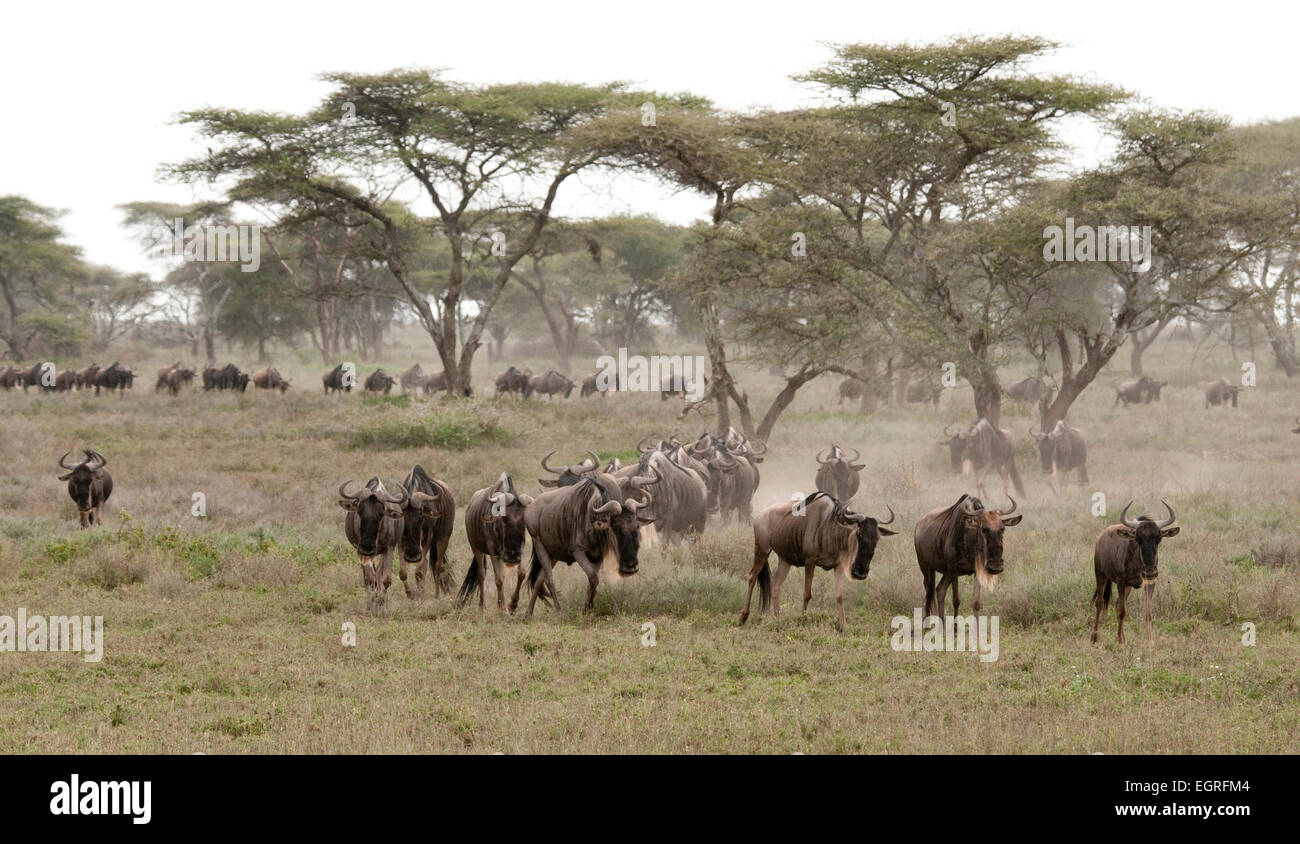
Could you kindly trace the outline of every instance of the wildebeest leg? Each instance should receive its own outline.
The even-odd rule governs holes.
[[[1145,624],[1148,636],[1148,642],[1153,642],[1152,617],[1152,608],[1154,587],[1155,583],[1147,583],[1144,588],[1144,610]]]
[[[752,599],[752,595],[756,582],[766,583],[766,570],[770,550],[762,543],[756,540],[753,566],[747,578],[747,591],[746,602],[739,619],[739,624],[744,624],[749,616]]]
[[[375,566],[374,557],[361,557],[359,561],[363,578],[363,585],[367,594],[367,610],[374,613],[382,603],[382,597],[379,592],[379,576]]]
[[[1131,587],[1124,583],[1120,588],[1117,598],[1117,616],[1118,628],[1117,641],[1120,645],[1125,643],[1123,628],[1123,624],[1126,613],[1126,599]]]
[[[599,567],[591,562],[583,551],[579,549],[575,553],[576,561],[588,578],[588,589],[586,601],[584,607],[584,611],[591,611],[594,607],[594,599],[599,582]]]
[[[836,593],[836,598],[838,610],[838,625],[841,632],[845,630],[847,625],[844,607],[844,594],[845,572],[843,565],[835,567]],[[808,565],[808,569],[812,570],[814,566]]]
[[[942,623],[946,620],[945,610],[944,606],[948,589],[955,577],[949,573],[944,572],[940,580],[935,595],[937,605],[935,609]]]
[[[783,583],[789,572],[791,565],[783,559],[778,556],[778,569],[774,576],[773,581],[772,604],[774,617],[779,617],[780,600],[780,596]]]
[[[551,600],[556,610],[560,612],[560,604],[557,591],[554,586],[552,574],[552,561],[545,549],[537,545],[535,549],[537,564],[542,566],[542,570],[532,590],[532,594],[526,616],[531,617],[540,592],[544,589],[548,592]]]
[[[959,616],[960,596],[959,597],[960,585],[959,577],[954,576],[952,579],[952,603],[954,616]]]
[[[1094,626],[1090,638],[1091,643],[1095,643],[1098,637],[1099,621],[1105,605],[1105,598],[1103,597],[1106,590],[1107,583],[1107,579],[1104,575],[1096,574],[1096,589],[1093,601],[1095,608]]]
[[[510,611],[512,614],[516,611],[519,601],[520,590],[525,579],[524,567],[521,563],[516,566],[516,585],[511,602]]]
[[[381,606],[386,600],[386,594],[392,582],[392,550],[390,549],[382,553],[379,573],[382,590],[380,597]]]
[[[813,577],[816,567],[811,565],[805,565],[805,586],[802,610],[801,614],[805,614],[812,595],[812,589]]]
[[[399,561],[399,578],[402,583],[408,598],[414,599],[416,597],[415,592],[408,580],[407,567],[408,563],[403,555]],[[418,565],[423,565],[423,561]]]
[[[923,617],[927,617],[931,614],[933,602],[935,595],[935,571],[932,569],[927,569],[923,571],[923,581],[925,588],[925,595],[923,613]]]
[[[480,566],[480,609],[484,609],[485,601],[485,580],[487,560],[482,557],[490,559],[492,564],[499,611],[504,612],[505,608],[504,597],[504,574],[502,561],[499,557],[490,555],[476,555],[472,564]]]

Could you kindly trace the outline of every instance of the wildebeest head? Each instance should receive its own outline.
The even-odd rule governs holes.
[[[587,477],[583,483],[590,483],[599,494],[590,496],[588,507],[591,528],[597,532],[609,530],[612,536],[620,576],[629,576],[637,573],[640,536],[640,527],[653,522],[654,518],[644,513],[652,502],[651,493],[641,488],[642,501],[638,501],[635,497],[628,497],[621,501],[611,497],[605,486]]]
[[[963,463],[966,443],[970,433],[959,431],[954,434],[949,433],[949,426],[945,426],[943,434],[946,439],[938,442],[948,447],[950,452],[950,458],[952,471],[957,474],[961,474],[963,470]]]
[[[857,491],[858,483],[857,473],[864,469],[864,464],[852,462],[860,458],[860,452],[853,448],[854,456],[850,459],[844,450],[833,444],[828,454],[817,453],[816,460],[820,467],[817,473],[816,480],[819,490],[847,500]]]
[[[401,508],[403,523],[400,543],[402,559],[408,563],[419,563],[426,549],[428,540],[432,535],[432,530],[427,520],[437,512],[439,495],[436,484],[430,484],[431,492],[403,489],[407,497]]]
[[[1063,421],[1058,420],[1053,429],[1046,434],[1029,429],[1029,433],[1036,441],[1044,473],[1050,474],[1053,470],[1057,449],[1063,437],[1067,435],[1067,428]]]
[[[1158,577],[1158,546],[1162,538],[1176,536],[1180,531],[1180,527],[1173,525],[1175,514],[1172,508],[1162,500],[1168,512],[1168,518],[1157,522],[1144,515],[1132,520],[1126,516],[1132,501],[1128,501],[1121,514],[1122,527],[1116,532],[1123,538],[1133,540],[1137,543],[1141,556],[1143,581],[1152,581]]]
[[[362,557],[372,557],[380,552],[379,535],[383,520],[387,518],[399,520],[403,518],[403,507],[407,499],[404,488],[402,496],[396,497],[389,495],[377,477],[372,477],[362,489],[355,493],[346,492],[349,481],[345,481],[339,488],[339,506],[357,516],[356,537],[348,536]]]
[[[92,487],[97,478],[96,473],[106,465],[106,458],[96,450],[83,450],[86,459],[75,465],[66,464],[66,458],[70,452],[66,452],[59,460],[60,467],[69,471],[57,478],[62,481],[68,481],[68,490],[77,507],[81,524],[84,528],[90,524],[91,512],[95,504],[92,493]]]
[[[989,578],[1002,572],[1004,567],[1003,554],[1003,536],[1005,528],[1019,524],[1024,515],[1011,515],[1017,507],[1015,500],[1011,499],[1011,508],[1005,511],[987,510],[978,498],[968,497],[962,502],[961,515],[964,545],[974,556],[975,576],[986,585],[990,584]]]
[[[484,518],[488,530],[497,531],[500,538],[501,557],[503,564],[514,565],[521,563],[523,546],[527,534],[524,521],[525,508],[533,502],[533,497],[515,491],[513,481],[508,474],[502,473],[493,489],[488,496],[491,506]]]
[[[580,463],[573,466],[565,466],[559,469],[549,466],[548,459],[556,453],[554,449],[542,458],[541,465],[547,471],[558,476],[552,479],[539,479],[539,483],[545,488],[554,488],[568,486],[578,483],[585,476],[599,469],[599,456],[589,450],[587,456]]]
[[[856,513],[846,507],[832,496],[824,492],[817,492],[805,498],[805,506],[820,496],[825,496],[834,504],[833,516],[839,525],[856,531],[856,552],[850,568],[850,576],[856,580],[863,580],[867,578],[876,547],[881,536],[896,535],[897,531],[887,529],[884,525],[892,524],[896,517],[891,507],[886,506],[890,514],[890,520],[880,521],[865,514]]]

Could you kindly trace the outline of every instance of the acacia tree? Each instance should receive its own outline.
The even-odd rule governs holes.
[[[621,85],[515,84],[476,86],[447,80],[431,70],[402,70],[379,74],[330,73],[323,76],[335,88],[309,116],[284,116],[215,108],[188,112],[181,118],[221,147],[208,156],[178,164],[170,172],[187,179],[235,180],[229,194],[235,199],[286,196],[339,213],[345,210],[371,219],[377,231],[371,241],[434,344],[446,372],[448,393],[458,396],[470,386],[472,362],[495,304],[518,262],[531,253],[549,222],[559,189],[576,174],[599,163],[602,154],[574,140],[576,128],[598,119],[627,96]],[[498,260],[491,287],[463,336],[460,328],[472,239],[481,236],[481,223],[507,213],[520,227],[492,238],[492,257]],[[438,287],[422,287],[409,271],[418,239],[403,236],[404,221],[446,244],[449,266]],[[390,200],[406,186],[415,186],[413,199],[429,204],[432,216],[407,220]]]

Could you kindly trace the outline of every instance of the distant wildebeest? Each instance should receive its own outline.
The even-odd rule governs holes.
[[[182,386],[190,382],[194,376],[194,370],[183,367],[176,367],[168,370],[164,378],[164,385],[168,390],[170,395],[174,396],[178,394]]]
[[[1018,494],[1025,496],[1023,485],[1015,463],[1014,445],[1007,430],[994,427],[986,418],[980,418],[969,430],[950,435],[946,426],[943,433],[947,439],[939,443],[949,447],[951,466],[954,473],[964,474],[971,473],[975,476],[977,491],[981,496],[986,495],[983,480],[989,469],[996,471],[1003,480],[1004,494],[1008,494],[1008,479]]]
[[[1085,485],[1088,481],[1086,462],[1086,443],[1081,430],[1067,426],[1063,421],[1058,421],[1051,431],[1045,434],[1036,432],[1030,427],[1029,433],[1036,440],[1044,473],[1049,474],[1054,478],[1059,472],[1063,477],[1063,484],[1068,480],[1068,472],[1077,468],[1079,475],[1079,482]]]
[[[821,453],[817,453],[816,460],[819,465],[815,479],[816,489],[829,495],[837,500],[846,504],[850,501],[859,489],[859,473],[865,465],[853,462],[859,459],[860,453],[855,449],[851,449],[854,453],[851,458],[838,446],[833,444],[824,460]]]
[[[695,381],[681,372],[674,366],[666,373],[660,373],[660,393],[661,401],[665,401],[676,395],[686,396],[695,394]],[[707,388],[709,381],[707,376],[703,376],[703,384]]]
[[[0,387],[8,391],[23,385],[23,371],[13,366],[6,366],[0,369]]]
[[[87,389],[95,385],[95,379],[100,368],[97,363],[93,363],[79,372],[77,378],[77,383],[78,389]]]
[[[168,374],[175,369],[180,369],[182,365],[180,361],[176,361],[175,363],[169,366],[159,369],[157,373],[157,379],[155,387],[156,392],[168,387]]]
[[[619,389],[617,376],[614,376],[612,385],[608,383],[603,387],[601,386],[600,372],[587,375],[581,383],[580,397],[585,399],[587,396],[598,393],[603,397],[609,392],[615,392]]]
[[[495,485],[475,491],[465,511],[466,535],[473,557],[460,588],[459,603],[462,607],[477,590],[481,609],[485,606],[486,562],[492,562],[499,611],[505,612],[504,591],[505,568],[515,569],[516,583],[510,606],[511,614],[517,609],[521,587],[526,577],[521,561],[526,534],[524,511],[534,500],[531,496],[517,492],[510,476],[502,472]]]
[[[839,399],[838,404],[842,404],[845,399],[855,400],[859,400],[865,395],[867,388],[863,382],[854,378],[846,378],[840,384],[838,389]]]
[[[549,399],[562,392],[564,398],[569,398],[576,385],[574,381],[555,370],[549,370],[544,374],[533,376],[530,380],[529,389],[532,394],[546,394]]]
[[[430,477],[418,463],[404,480],[403,487],[408,497],[403,507],[403,527],[399,575],[408,597],[422,600],[425,596],[424,583],[427,575],[431,575],[434,585],[436,598],[444,592],[450,593],[454,586],[447,556],[447,547],[454,528],[455,502],[450,488],[443,482]],[[406,568],[409,563],[416,566],[414,588],[408,581]]]
[[[78,373],[74,370],[68,369],[57,372],[55,380],[55,390],[58,392],[66,392],[71,390],[76,386]]]
[[[385,394],[390,393],[392,388],[396,382],[394,378],[386,373],[382,368],[378,368],[367,377],[364,382],[364,389],[369,392],[381,392]]]
[[[1032,377],[1027,377],[1004,389],[1004,395],[1010,400],[1028,403],[1034,403],[1045,397],[1050,395],[1050,389],[1043,380]]]
[[[937,405],[942,391],[941,385],[933,380],[925,380],[907,384],[905,391],[905,401],[909,403],[923,403],[927,402]]]
[[[944,602],[949,585],[953,590],[953,613],[959,615],[959,576],[974,575],[973,606],[977,614],[981,607],[981,587],[988,586],[991,590],[996,576],[1004,570],[1003,549],[1004,528],[1019,524],[1023,515],[1011,515],[1017,507],[1013,498],[1009,511],[987,510],[979,499],[963,494],[953,505],[933,510],[918,520],[914,530],[915,549],[925,588],[923,617],[938,614],[941,620],[945,619]],[[935,573],[942,575],[936,589]]]
[[[1232,407],[1238,407],[1238,395],[1243,388],[1238,385],[1233,385],[1227,379],[1222,378],[1205,384],[1205,408],[1222,404],[1226,407],[1230,401]]]
[[[542,468],[558,477],[551,479],[539,478],[538,482],[542,487],[553,488],[567,486],[575,484],[584,476],[595,472],[599,467],[599,456],[589,450],[586,457],[578,464],[557,469],[549,466],[548,459],[556,453],[553,449],[541,459]]]
[[[746,602],[738,623],[744,624],[749,616],[753,590],[756,583],[760,586],[760,611],[771,603],[773,616],[779,616],[780,591],[791,566],[803,567],[805,580],[803,607],[804,614],[812,595],[813,574],[817,568],[835,571],[838,626],[841,631],[847,627],[844,609],[844,581],[846,573],[856,580],[865,580],[880,536],[895,535],[895,531],[882,527],[893,522],[895,517],[890,507],[890,520],[882,522],[863,514],[854,513],[831,496],[819,491],[807,496],[796,511],[797,501],[780,502],[765,509],[754,519],[754,564],[749,574]],[[778,569],[774,579],[771,575],[768,560],[772,551],[777,553]]]
[[[421,365],[417,362],[411,368],[400,374],[399,379],[399,383],[403,392],[410,390],[423,391],[429,380],[429,378],[422,369]]]
[[[1163,501],[1169,515],[1165,520],[1155,521],[1144,515],[1134,521],[1127,518],[1131,500],[1121,512],[1121,523],[1106,527],[1098,537],[1094,553],[1096,586],[1092,600],[1095,607],[1094,627],[1089,640],[1097,642],[1100,616],[1109,606],[1112,584],[1119,586],[1116,608],[1118,629],[1117,643],[1125,643],[1123,625],[1126,614],[1126,600],[1130,589],[1143,587],[1145,623],[1149,641],[1152,637],[1152,599],[1158,572],[1158,547],[1162,538],[1176,536],[1180,531],[1180,526],[1173,526],[1175,514],[1172,508]]]
[[[1124,382],[1115,388],[1117,393],[1114,407],[1122,403],[1126,407],[1130,404],[1148,404],[1154,401],[1160,401],[1161,390],[1169,382],[1159,381],[1144,375],[1137,379]]]
[[[274,367],[269,367],[268,369],[256,371],[250,376],[255,388],[278,390],[283,394],[290,386],[290,382],[282,377]]]
[[[618,575],[625,577],[637,574],[640,527],[653,521],[637,511],[652,504],[651,496],[643,493],[643,501],[623,496],[619,481],[611,475],[592,473],[583,476],[578,483],[546,491],[525,508],[524,521],[531,540],[532,556],[528,578],[532,592],[527,613],[530,617],[538,597],[547,594],[558,612],[560,604],[552,573],[555,562],[577,563],[589,580],[584,610],[592,610],[601,569],[604,565],[617,566]]]
[[[532,373],[530,369],[519,370],[513,365],[495,379],[495,387],[497,396],[506,393],[515,393],[526,399],[531,393],[531,383]]]
[[[447,375],[445,370],[435,375],[430,375],[424,388],[424,392],[429,395],[439,392],[443,392],[447,390]],[[462,389],[462,394],[467,397],[472,396],[473,392],[471,386],[467,386]]]
[[[743,523],[751,522],[752,498],[759,482],[759,473],[756,465],[762,458],[752,452],[747,441],[737,444],[735,451],[724,441],[705,432],[687,450],[688,454],[706,467],[709,477],[709,497],[707,502],[708,512],[717,512],[720,521],[725,521],[732,517]],[[735,453],[749,449],[750,454]]]
[[[57,374],[52,364],[39,363],[21,372],[20,385],[26,393],[29,386],[34,386],[45,392],[53,392],[56,387],[55,381]]]
[[[96,395],[100,394],[100,389],[105,389],[111,392],[115,390],[119,391],[119,395],[124,395],[125,390],[131,388],[134,376],[133,372],[121,366],[119,362],[115,361],[109,367],[101,369],[96,373],[94,385]]]
[[[619,469],[612,473],[628,491],[637,488],[648,488],[653,496],[653,505],[641,511],[653,519],[653,531],[667,543],[677,543],[688,536],[702,534],[708,517],[707,500],[708,493],[706,481],[697,473],[673,461],[665,451],[654,449],[643,452],[637,463]]]
[[[367,595],[367,610],[374,612],[383,606],[392,578],[392,554],[401,542],[403,530],[403,508],[408,500],[404,489],[401,497],[388,494],[378,477],[372,477],[362,489],[355,493],[349,493],[346,488],[351,481],[345,481],[339,488],[339,506],[346,510],[345,531],[347,538],[357,551]]]
[[[324,391],[327,396],[332,390],[336,393],[341,391],[350,393],[353,385],[353,379],[352,370],[341,363],[322,376]]]
[[[1296,422],[1298,427],[1292,430],[1293,433],[1300,434],[1300,415],[1297,415]]]
[[[113,488],[113,480],[106,468],[107,459],[99,452],[94,450],[82,450],[86,458],[76,465],[66,464],[67,452],[59,459],[59,466],[68,471],[57,479],[67,482],[67,491],[77,508],[82,529],[102,522],[101,507],[110,498]]]

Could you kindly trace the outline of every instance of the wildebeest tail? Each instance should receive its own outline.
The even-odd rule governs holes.
[[[458,602],[463,606],[476,591],[483,588],[483,580],[479,562],[472,558],[469,568],[459,589]]]
[[[1014,454],[1009,460],[1009,474],[1013,485],[1018,495],[1025,496],[1025,492],[1022,481],[1015,463]]]
[[[1103,607],[1108,609],[1111,598],[1112,583],[1108,578],[1104,584],[1103,603]],[[1092,599],[1094,603],[1103,589],[1102,585],[1098,584],[1095,589]]]

